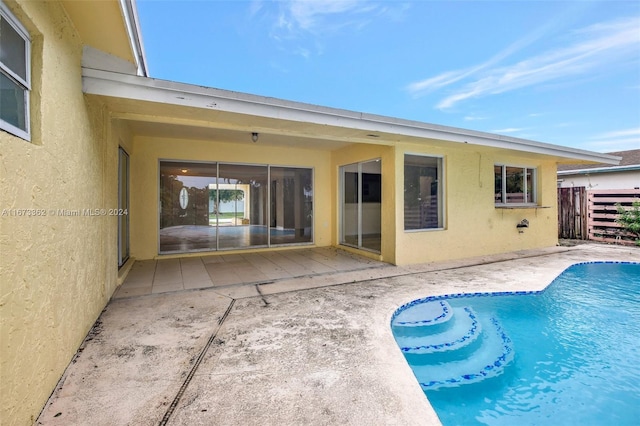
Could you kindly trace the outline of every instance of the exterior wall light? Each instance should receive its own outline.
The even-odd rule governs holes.
[[[529,227],[529,223],[527,219],[523,219],[521,222],[516,225],[517,228],[519,233],[523,233],[524,232],[524,228],[528,228]]]
[[[257,142],[259,135],[257,132],[253,132],[251,138],[254,143]]]

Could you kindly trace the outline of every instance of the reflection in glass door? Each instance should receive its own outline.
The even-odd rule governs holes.
[[[160,161],[160,214],[159,253],[167,253],[221,250],[264,247],[275,245],[313,243],[313,169],[262,165],[185,162],[181,161]]]
[[[212,219],[210,204],[210,188],[216,184],[216,164],[195,163],[187,162],[160,162],[160,200],[161,204],[160,225],[160,252],[180,252],[204,250],[216,250],[217,246],[215,218]]]
[[[216,208],[219,244],[219,249],[241,248],[267,246],[268,242],[267,226],[268,166],[225,164],[220,164],[217,189],[218,201]]]
[[[270,244],[274,245],[283,244],[312,242],[312,226],[313,206],[312,173],[311,169],[271,166],[270,171],[271,189],[270,198],[271,202],[270,215]]]
[[[359,166],[357,163],[341,167],[342,193],[341,224],[342,228],[341,243],[344,244],[359,247],[361,244],[361,237],[359,229],[360,219],[360,201]]]
[[[340,168],[341,190],[341,222],[340,243],[346,245],[362,248],[377,252],[381,251],[381,161],[377,160],[347,165]]]

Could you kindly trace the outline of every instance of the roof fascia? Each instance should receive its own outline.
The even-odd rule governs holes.
[[[558,157],[563,159],[618,164],[621,158],[605,154],[494,134],[395,118],[326,107],[266,97],[163,80],[154,79],[84,68],[83,73],[83,92],[89,94],[197,108],[315,124],[421,138],[433,139],[527,152]]]
[[[581,169],[565,170],[557,172],[558,176],[572,175],[583,174],[585,175],[599,173],[614,173],[619,172],[640,171],[640,165],[629,165],[627,166],[607,167],[595,168]]]

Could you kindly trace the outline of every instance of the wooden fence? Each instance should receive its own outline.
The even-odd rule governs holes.
[[[565,239],[576,239],[585,240],[588,238],[587,217],[587,199],[585,187],[573,187],[569,188],[558,188],[558,237]]]
[[[618,205],[629,208],[633,202],[640,200],[640,190],[636,189],[630,190],[595,190],[587,191],[588,209],[588,239],[598,241],[628,245],[633,245],[636,238],[635,235],[627,231],[619,224],[615,221],[618,217]]]
[[[623,229],[621,225],[616,222],[618,215],[617,208],[618,204],[629,208],[634,200],[640,200],[640,190],[636,189],[630,190],[587,190],[583,187],[576,187],[572,188],[558,188],[558,238],[590,240],[627,245],[633,245],[636,237]]]

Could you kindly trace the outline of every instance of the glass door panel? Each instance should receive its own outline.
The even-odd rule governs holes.
[[[352,164],[341,167],[342,194],[341,219],[341,243],[344,244],[358,247],[361,245],[359,228],[360,220],[360,197],[359,164]]]
[[[313,204],[312,169],[281,167],[270,167],[270,200],[270,241],[271,245],[312,242],[313,238],[312,232]]]
[[[353,246],[379,252],[381,248],[381,163],[379,159],[373,161],[347,165],[340,168],[341,186],[342,190],[341,197],[341,244]]]
[[[216,250],[216,229],[215,222],[212,217],[210,186],[216,184],[216,165],[212,164],[162,161],[160,165],[160,229],[159,248],[161,253],[212,250]]]
[[[237,249],[275,245],[308,243],[313,242],[313,170],[307,168],[281,167],[270,167],[266,165],[248,165],[213,163],[203,163],[165,160],[160,162],[160,182],[159,253],[167,253]]]
[[[214,209],[217,217],[218,233],[218,249],[242,248],[268,245],[268,182],[268,166],[219,164],[219,177],[216,187],[211,189],[215,192],[214,200],[217,200]]]
[[[121,148],[119,148],[118,175],[118,266],[121,267],[129,259],[129,155]]]
[[[375,160],[361,164],[361,246],[370,250],[380,252],[381,248],[381,164],[380,160]]]

